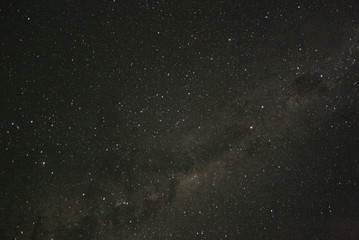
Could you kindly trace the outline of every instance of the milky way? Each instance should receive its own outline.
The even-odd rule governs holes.
[[[358,92],[359,6],[355,1],[346,0],[339,3],[253,2],[249,3],[225,1],[202,3],[195,1],[101,1],[90,1],[51,3],[7,3],[1,6],[2,87],[1,150],[0,238],[5,239],[330,239],[358,239],[359,210],[358,206],[359,158],[359,96]]]

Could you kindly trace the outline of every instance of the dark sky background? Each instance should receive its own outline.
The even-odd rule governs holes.
[[[0,239],[105,239],[293,239],[359,239],[359,17],[359,1],[144,1],[51,1],[2,1],[0,9],[1,42],[0,203]]]

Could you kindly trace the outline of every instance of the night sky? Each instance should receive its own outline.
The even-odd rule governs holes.
[[[359,2],[354,0],[322,1],[190,1],[102,0],[50,1],[0,1],[1,46],[0,193],[0,239],[58,240],[73,239],[292,239],[359,239]]]

